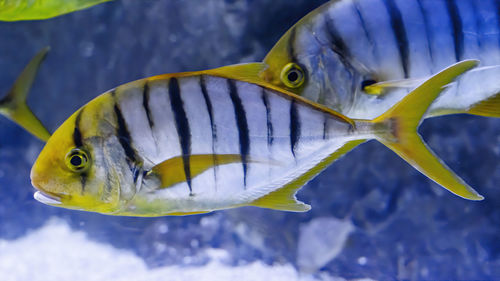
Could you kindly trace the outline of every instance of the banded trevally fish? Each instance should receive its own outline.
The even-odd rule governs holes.
[[[286,33],[268,54],[264,61],[269,67],[259,75],[266,81],[329,107],[351,118],[373,118],[383,113],[401,99],[420,83],[446,66],[465,59],[476,59],[481,61],[481,66],[461,76],[457,82],[449,86],[430,108],[426,116],[432,116],[455,113],[466,113],[500,118],[500,0],[339,0],[326,3],[303,18]]]
[[[0,3],[0,21],[38,20],[47,19],[87,8],[105,2],[112,0],[2,0]]]
[[[253,206],[290,211],[306,211],[311,207],[294,198],[297,190],[339,157],[367,139],[376,139],[391,149],[417,169],[451,192],[468,199],[479,200],[483,198],[450,170],[429,150],[417,133],[417,128],[429,106],[446,86],[458,76],[477,65],[477,61],[463,61],[448,68],[432,77],[383,114],[373,120],[351,119],[324,106],[269,84],[250,82],[267,65],[260,63],[230,66],[206,71],[155,76],[122,85],[99,96],[78,110],[58,128],[50,138],[33,166],[31,173],[32,184],[37,188],[35,199],[50,205],[114,215],[142,216],[185,215],[243,206]]]

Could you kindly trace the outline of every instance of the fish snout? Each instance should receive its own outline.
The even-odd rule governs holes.
[[[31,181],[32,186],[37,190],[34,194],[34,199],[40,202],[46,204],[53,205],[62,204],[59,196],[51,192],[45,190],[44,188],[48,183],[48,179],[45,175],[36,169],[36,164],[31,171],[30,175]]]

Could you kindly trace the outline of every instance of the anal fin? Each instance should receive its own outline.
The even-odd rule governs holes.
[[[368,85],[363,88],[364,92],[365,93],[371,95],[381,95],[385,94],[388,89],[395,88],[405,88],[409,89],[414,88],[421,84],[423,82],[425,82],[425,79],[405,79],[401,80],[394,80],[378,82],[370,85]]]
[[[296,199],[296,194],[298,190],[310,180],[335,161],[366,140],[356,140],[347,143],[326,158],[321,162],[300,176],[279,189],[268,194],[248,204],[250,206],[279,210],[295,212],[304,212],[310,210],[311,206]]]

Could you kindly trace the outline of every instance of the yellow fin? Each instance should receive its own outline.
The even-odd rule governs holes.
[[[318,103],[313,102],[301,96],[282,88],[267,82],[260,77],[261,72],[267,69],[267,64],[261,63],[248,63],[246,64],[239,64],[208,70],[203,72],[204,74],[222,77],[230,79],[234,79],[258,85],[274,91],[287,97],[316,108],[318,110],[327,113],[338,120],[348,123],[352,126],[354,126],[354,121],[346,116],[327,107]]]
[[[311,206],[297,200],[295,195],[299,189],[315,176],[336,160],[366,140],[355,140],[347,143],[330,155],[317,165],[299,177],[295,179],[281,188],[266,195],[250,203],[249,205],[264,208],[287,211],[298,212],[304,212],[310,210]]]
[[[178,78],[181,77],[186,77],[202,75],[209,75],[221,77],[231,79],[243,81],[256,84],[267,83],[259,77],[259,74],[267,68],[267,64],[258,62],[253,63],[244,63],[231,65],[207,70],[184,72],[163,74],[147,78],[145,78],[149,81],[160,80],[168,79],[174,77]]]
[[[167,79],[174,77],[181,77],[201,75],[208,75],[237,80],[257,85],[274,91],[284,96],[316,108],[318,110],[327,113],[338,120],[340,120],[354,126],[354,121],[346,116],[327,107],[318,103],[313,102],[286,89],[277,86],[268,82],[261,78],[261,73],[268,68],[268,65],[264,63],[245,63],[241,64],[238,64],[207,70],[191,72],[185,72],[168,74],[164,74],[147,78],[147,81],[151,81]]]
[[[472,106],[466,113],[470,114],[483,116],[488,117],[495,117],[499,118],[500,116],[500,93],[497,93],[497,94],[483,101],[477,103]]]
[[[50,134],[40,121],[29,108],[26,103],[26,99],[40,65],[49,50],[49,47],[45,47],[35,55],[22,72],[5,98],[0,101],[0,113],[13,121],[41,140],[46,142],[49,138]]]
[[[386,89],[393,88],[412,88],[416,87],[422,83],[425,82],[425,79],[405,79],[401,80],[398,80],[384,81],[365,86],[363,89],[366,94],[375,95],[379,95],[384,94]]]
[[[387,112],[372,121],[372,122],[391,127],[392,131],[391,135],[378,135],[377,139],[396,153],[419,171],[451,192],[461,197],[472,200],[482,200],[483,196],[480,195],[453,172],[428,148],[417,132],[417,128],[421,122],[423,116],[431,104],[439,95],[447,84],[451,82],[460,75],[476,66],[479,61],[471,60],[460,62],[451,66],[435,75],[409,94],[401,101],[388,110]]]
[[[158,176],[162,184],[162,188],[166,188],[182,182],[186,182],[186,176],[184,168],[184,160],[182,156],[178,156],[167,160],[153,167],[150,173],[152,173]],[[198,155],[191,155],[189,159],[191,178],[194,178],[210,168],[215,167],[213,166],[242,162],[240,154],[221,154],[217,155],[209,154],[200,154]]]

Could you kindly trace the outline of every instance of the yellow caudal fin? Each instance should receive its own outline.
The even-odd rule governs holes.
[[[463,61],[451,66],[437,74],[425,82],[409,94],[401,101],[395,105],[385,113],[371,122],[390,128],[390,133],[382,133],[375,138],[381,142],[392,150],[418,170],[425,175],[451,192],[461,197],[472,200],[482,200],[483,196],[480,195],[453,172],[428,148],[417,132],[417,128],[421,122],[423,116],[431,104],[439,95],[446,85],[450,83],[460,75],[478,65],[478,61],[472,60]]]
[[[28,64],[17,79],[6,97],[0,100],[0,113],[13,121],[41,140],[46,142],[49,138],[50,134],[40,121],[29,108],[26,103],[26,99],[40,65],[46,56],[49,49],[48,46],[36,54]]]
[[[497,94],[483,101],[477,103],[470,107],[470,109],[465,113],[476,115],[488,117],[494,117],[499,118],[500,116],[500,93],[497,93]]]

